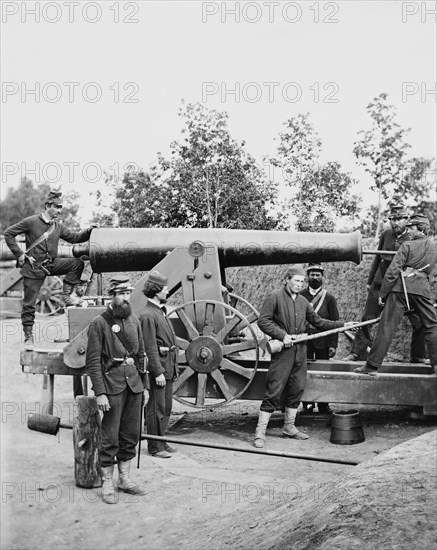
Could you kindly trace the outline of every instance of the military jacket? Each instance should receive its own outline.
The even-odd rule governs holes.
[[[129,365],[124,362],[113,360],[125,358],[129,353],[104,318],[100,315],[91,322],[88,332],[88,344],[86,354],[86,368],[92,382],[93,390],[96,395],[106,394],[113,395],[120,393],[128,386],[135,393],[142,392],[146,385],[146,376],[140,373],[136,365]],[[144,347],[140,324],[138,318],[133,314],[125,320],[115,319],[115,324],[123,331],[130,345],[130,350],[134,351],[140,362],[140,369],[144,370]],[[109,313],[111,311],[108,305]]]
[[[381,287],[380,294],[381,299],[384,300],[390,292],[404,292],[401,277],[401,272],[405,273],[405,281],[407,293],[419,295],[431,299],[431,290],[429,280],[429,276],[435,268],[437,251],[435,243],[430,239],[424,235],[412,240],[404,242],[399,249],[393,259],[386,273]]]
[[[323,319],[315,312],[313,307],[304,296],[297,294],[295,301],[284,285],[284,287],[271,293],[265,301],[260,313],[258,324],[259,328],[266,334],[275,339],[283,340],[286,334],[301,334],[305,332],[306,321],[322,331],[344,326],[343,321],[332,321]]]

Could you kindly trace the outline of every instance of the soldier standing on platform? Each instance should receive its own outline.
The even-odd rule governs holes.
[[[381,314],[382,308],[378,303],[378,299],[383,278],[392,260],[392,255],[376,254],[368,276],[367,287],[368,293],[364,311],[361,321],[366,321],[376,318]],[[392,204],[389,217],[391,227],[383,231],[379,240],[378,250],[398,251],[402,243],[410,239],[406,226],[408,219],[408,215],[403,205],[399,204]],[[426,346],[421,324],[418,316],[409,316],[413,329],[410,352],[410,360],[414,363],[426,363]],[[367,349],[370,344],[371,338],[370,327],[366,326],[357,330],[350,354],[344,357],[343,361],[352,361],[365,360],[367,356]]]
[[[25,349],[31,351],[34,347],[33,328],[35,316],[35,306],[39,292],[47,275],[65,275],[63,282],[63,299],[66,306],[75,305],[79,302],[71,297],[74,287],[79,281],[85,264],[80,258],[57,258],[59,238],[71,243],[81,243],[89,240],[92,228],[99,226],[95,224],[83,231],[77,232],[72,231],[58,220],[62,207],[61,192],[50,191],[45,203],[45,209],[42,213],[28,217],[8,228],[4,234],[6,243],[17,259],[17,267],[21,267],[21,273],[23,277],[23,289],[24,293],[21,317],[25,341]],[[26,240],[26,251],[23,252],[16,241],[16,237],[21,234],[25,234]]]
[[[437,248],[434,242],[427,237],[430,226],[428,218],[422,214],[413,215],[408,224],[410,240],[403,243],[397,252],[385,274],[379,295],[379,303],[383,310],[374,343],[364,366],[354,369],[356,373],[375,375],[381,366],[390,346],[393,335],[405,312],[408,308],[413,308],[421,321],[431,363],[437,375],[437,313],[433,305],[429,277],[436,265]]]

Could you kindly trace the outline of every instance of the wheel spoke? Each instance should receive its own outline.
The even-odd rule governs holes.
[[[201,406],[203,406],[205,402],[206,387],[207,379],[207,374],[203,373],[198,373],[198,382],[196,400],[196,405]]]
[[[256,312],[252,312],[246,317],[249,324],[251,324],[256,321],[259,317],[259,316]]]
[[[221,369],[224,370],[229,370],[249,379],[253,376],[251,370],[245,368],[225,358],[223,358],[221,364]]]
[[[226,337],[242,320],[238,315],[234,315],[226,324],[217,334],[216,336],[216,340],[220,343],[222,343]]]
[[[189,346],[189,342],[186,340],[182,338],[177,336],[176,338],[176,342],[179,348],[185,350],[187,350]]]
[[[44,301],[41,300],[40,305],[40,313],[43,314],[44,312],[44,305],[45,305]]]
[[[192,322],[187,316],[184,310],[180,309],[176,311],[176,312],[179,318],[182,322],[184,324],[186,331],[187,329],[188,336],[190,341],[198,337],[199,337],[199,333],[195,327]]]
[[[55,302],[60,303],[61,300],[60,297],[52,294],[50,298],[50,300]]]
[[[55,313],[56,312],[56,308],[53,305],[51,301],[52,300],[47,300],[46,304],[47,304],[51,312],[51,313]]]
[[[215,370],[211,372],[212,377],[215,379],[219,386],[226,400],[228,401],[234,398],[234,396],[231,391],[224,377],[220,371],[219,370]]]
[[[223,353],[223,355],[226,355],[240,351],[250,350],[251,349],[255,349],[257,344],[256,341],[252,340],[243,340],[242,342],[234,343],[235,344],[224,345],[222,349]]]
[[[48,289],[52,290],[55,285],[56,285],[58,281],[55,279],[50,279],[47,284]]]
[[[215,309],[215,304],[207,303],[205,309],[205,321],[204,325],[203,334],[205,336],[210,336],[213,334],[214,330],[213,320]]]
[[[177,379],[174,383],[173,386],[173,392],[177,391],[183,384],[188,378],[194,374],[194,370],[190,367],[186,367],[183,372]]]

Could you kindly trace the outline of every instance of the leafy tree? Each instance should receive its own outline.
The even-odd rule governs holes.
[[[272,164],[282,169],[288,195],[282,204],[282,212],[280,218],[280,226],[285,229],[289,228],[292,222],[291,217],[295,219],[295,226],[298,231],[311,231],[328,232],[334,230],[337,219],[344,216],[353,218],[358,208],[358,197],[350,192],[355,181],[347,174],[341,171],[341,165],[336,162],[329,162],[324,165],[319,165],[319,159],[322,143],[309,119],[309,113],[296,115],[285,123],[285,130],[279,134],[279,142],[277,158],[270,159]]]
[[[44,203],[51,189],[48,183],[39,184],[36,188],[32,181],[23,177],[17,189],[9,188],[5,199],[0,202],[0,226],[2,233],[8,227],[18,222],[24,218],[40,212],[44,209]],[[61,218],[71,229],[78,229],[79,225],[77,221],[77,212],[79,208],[77,201],[79,195],[75,190],[73,192],[63,195],[64,203]]]
[[[368,130],[359,132],[360,139],[355,142],[353,151],[359,162],[372,177],[371,189],[378,192],[378,206],[376,212],[375,237],[379,230],[385,202],[389,199],[394,202],[403,202],[416,205],[429,198],[430,187],[426,180],[426,173],[432,161],[418,156],[407,161],[406,153],[410,146],[405,140],[410,129],[405,129],[395,122],[396,114],[395,106],[387,104],[387,93],[382,93],[368,104],[367,110],[372,120],[372,127]]]
[[[268,215],[268,205],[274,201],[275,191],[253,159],[244,149],[245,142],[238,143],[231,138],[227,125],[228,114],[208,109],[199,103],[193,104],[183,104],[178,114],[183,121],[183,142],[175,141],[170,144],[171,155],[168,159],[159,153],[156,165],[148,172],[132,169],[126,172],[121,182],[113,182],[116,188],[113,208],[122,226],[141,227],[155,226],[168,227],[217,227],[255,229],[270,229],[276,225],[276,221]]]

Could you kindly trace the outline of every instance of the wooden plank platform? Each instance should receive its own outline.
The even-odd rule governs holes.
[[[429,365],[398,363],[384,363],[383,367],[375,377],[359,375],[352,371],[362,362],[327,361],[309,361],[307,384],[303,397],[304,401],[317,402],[396,405],[422,407],[425,415],[437,415],[437,377]],[[85,368],[71,369],[64,364],[62,350],[36,350],[21,352],[20,360],[23,372],[35,374],[80,376],[86,374]],[[266,374],[269,366],[269,361],[261,361],[250,386],[241,397],[241,399],[262,400],[264,395]],[[178,395],[183,398],[195,397],[197,390],[197,376],[192,376],[179,390]],[[205,398],[222,399],[221,390],[212,382],[207,382]],[[251,368],[254,362],[235,357],[236,362],[247,368]],[[227,382],[232,389],[233,384],[231,377]]]

